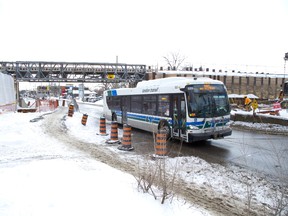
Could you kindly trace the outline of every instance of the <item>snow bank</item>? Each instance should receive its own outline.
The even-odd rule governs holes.
[[[15,105],[16,103],[16,95],[14,87],[14,82],[13,78],[9,75],[8,75],[1,73],[0,74],[0,113],[2,113],[4,111],[15,111],[16,107]]]
[[[128,216],[161,215],[171,216],[175,215],[184,216],[192,215],[199,216],[209,216],[210,214],[205,210],[179,199],[169,203],[162,205],[151,196],[147,194],[139,193],[137,187],[134,177],[130,175],[110,167],[90,157],[84,153],[68,146],[56,139],[47,135],[42,129],[49,126],[44,124],[44,120],[30,122],[31,119],[39,118],[39,113],[10,113],[0,114],[0,137],[1,137],[0,148],[0,216],[52,216],[61,216],[66,215],[73,216],[86,215],[84,216],[105,215],[124,215]],[[79,121],[76,117],[81,117],[80,113],[69,119],[74,126],[81,125]],[[75,132],[80,136],[87,127],[82,126],[82,130]],[[44,118],[48,118],[48,115],[42,116]],[[95,131],[93,131],[95,143]],[[96,111],[92,114],[96,115]]]

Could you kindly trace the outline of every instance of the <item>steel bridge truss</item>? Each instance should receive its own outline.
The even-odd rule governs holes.
[[[16,80],[20,81],[33,82],[77,82],[100,83],[118,83],[122,82],[129,83],[136,83],[140,81],[145,79],[146,71],[146,66],[144,65],[125,64],[119,63],[92,63],[70,62],[38,62],[19,61],[15,62],[0,62],[0,72],[8,74],[14,76]]]

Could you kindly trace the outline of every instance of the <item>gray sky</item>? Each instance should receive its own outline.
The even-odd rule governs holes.
[[[165,0],[29,0],[0,0],[1,43],[0,54],[0,61],[21,61],[25,60],[95,62],[115,62],[118,55],[119,62],[130,64],[163,65],[163,57],[172,52],[177,52],[186,57],[186,63],[193,64],[213,64],[226,66],[230,65],[241,66],[246,65],[273,66],[283,68],[284,62],[284,55],[288,50],[288,0]]]

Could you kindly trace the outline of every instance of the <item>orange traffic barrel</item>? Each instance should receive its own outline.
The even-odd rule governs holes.
[[[99,135],[105,136],[109,134],[106,133],[106,121],[105,117],[100,117],[100,123],[98,136]]]
[[[118,138],[118,123],[115,121],[114,120],[111,124],[111,128],[110,139],[106,141],[106,143],[111,144],[117,144],[115,143],[119,144],[121,143]]]
[[[88,115],[87,114],[83,114],[82,119],[81,121],[82,125],[86,126]]]
[[[74,107],[71,103],[71,105],[69,105],[68,114],[68,116],[72,117],[74,113]]]
[[[131,144],[131,126],[130,126],[126,124],[123,127],[123,132],[122,145],[117,148],[120,150],[130,151],[134,149]]]
[[[167,155],[167,149],[166,136],[166,132],[163,130],[159,130],[156,136],[155,152],[156,156],[158,156],[162,157]]]

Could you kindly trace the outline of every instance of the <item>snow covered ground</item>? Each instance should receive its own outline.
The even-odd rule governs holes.
[[[167,215],[210,215],[206,210],[199,208],[180,199],[176,199],[171,203],[167,202],[162,205],[150,195],[141,193],[137,189],[137,183],[134,177],[110,167],[96,160],[91,158],[84,153],[71,148],[46,135],[40,126],[44,121],[32,122],[29,121],[45,113],[2,113],[0,116],[0,216],[40,216],[47,215],[51,216],[76,215]],[[74,120],[75,128],[80,124],[81,130],[76,132],[80,138],[83,134],[83,130],[89,128],[81,125],[76,116],[68,120],[71,128]],[[94,140],[98,138],[93,130]]]
[[[46,134],[41,126],[46,113],[1,113],[0,118],[0,216],[53,215],[125,215],[215,215],[210,211],[188,202],[184,198],[176,197],[170,202],[165,202],[162,206],[159,200],[154,200],[153,196],[139,192],[135,178],[131,175],[110,167],[92,158],[84,152],[75,149]],[[247,172],[243,169],[234,167],[224,167],[218,164],[210,164],[198,157],[182,157],[178,158],[167,158],[167,166],[174,170],[177,165],[177,175],[187,186],[200,188],[206,194],[216,199],[233,198],[230,205],[233,205],[235,200],[248,206],[249,200],[256,205],[260,205],[261,210],[271,210],[279,204],[283,189],[255,174]],[[101,107],[94,107],[89,115],[86,127],[81,124],[82,113],[75,113],[73,117],[64,119],[68,135],[76,137],[80,140],[97,145],[102,145],[113,152],[119,152],[116,146],[110,146],[105,143],[108,137],[96,135],[99,130],[99,125],[94,121],[101,113]],[[147,161],[132,153],[127,152],[118,154],[125,160],[130,160],[139,163],[146,163]],[[43,115],[38,122],[29,121],[38,117]],[[119,137],[123,132],[119,130]],[[287,116],[284,110],[283,117]],[[155,163],[152,159],[149,163]]]

